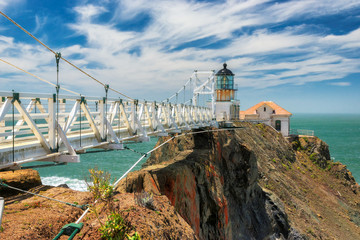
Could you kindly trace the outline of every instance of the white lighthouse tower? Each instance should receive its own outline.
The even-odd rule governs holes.
[[[231,70],[227,69],[227,65],[225,62],[223,65],[224,68],[218,71],[215,75],[216,83],[215,87],[216,91],[215,112],[216,121],[228,121],[239,120],[240,105],[239,101],[235,99],[235,91],[238,91],[234,87],[234,75]]]

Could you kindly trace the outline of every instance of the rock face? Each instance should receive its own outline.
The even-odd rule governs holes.
[[[130,174],[118,187],[118,191],[131,192],[145,191],[167,196],[173,206],[190,225],[200,239],[277,239],[338,238],[345,235],[348,239],[355,239],[360,233],[356,225],[359,209],[356,192],[358,185],[345,179],[350,174],[330,161],[330,155],[326,144],[317,138],[308,143],[310,147],[303,146],[302,140],[298,139],[299,149],[293,149],[295,145],[290,143],[274,130],[262,124],[239,123],[242,129],[203,133],[176,138],[153,153],[141,170]],[[345,207],[350,214],[345,216],[339,213],[344,210],[339,207]],[[322,203],[321,198],[330,202],[331,207],[325,209],[326,203]],[[340,227],[334,228],[332,222],[335,219]],[[342,195],[337,195],[335,189],[341,189]],[[317,154],[316,162],[309,158]],[[342,188],[347,185],[353,185],[355,191],[349,187]],[[162,138],[158,144],[166,140]],[[325,185],[331,182],[332,186]]]
[[[241,143],[241,130],[236,131],[224,131],[213,133],[197,134],[181,138],[174,139],[172,143],[156,152],[146,163],[147,167],[140,171],[132,174],[122,184],[119,189],[131,192],[144,190],[166,195],[181,215],[192,227],[200,239],[248,239],[287,238],[291,235],[289,223],[282,204],[276,199],[271,192],[264,192],[257,182],[259,178],[256,155],[247,145]],[[284,157],[288,157],[292,161],[295,157],[287,143],[286,144]],[[278,148],[279,154],[285,149]]]

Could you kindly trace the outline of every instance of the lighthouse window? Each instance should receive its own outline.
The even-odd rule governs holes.
[[[225,75],[223,78],[222,87],[223,89],[227,89],[227,80]]]
[[[266,107],[264,107],[264,112],[266,112]]]

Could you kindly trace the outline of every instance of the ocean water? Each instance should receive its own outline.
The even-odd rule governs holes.
[[[97,168],[109,172],[112,177],[112,181],[114,182],[124,174],[142,155],[141,153],[145,153],[153,149],[158,139],[154,137],[148,142],[140,143],[132,143],[126,144],[126,146],[140,153],[137,153],[130,150],[121,150],[101,152],[97,149],[92,152],[80,155],[80,163],[68,163],[67,165],[63,165],[51,167],[35,168],[34,169],[38,170],[41,177],[42,183],[46,185],[57,186],[61,184],[67,184],[70,188],[82,191],[87,191],[87,186],[85,181],[89,176],[88,170],[92,168]],[[148,158],[144,158],[133,170],[139,170],[141,166]],[[30,163],[26,165],[33,165],[38,163]]]
[[[329,146],[331,157],[335,160],[347,165],[347,167],[352,173],[357,182],[360,183],[360,114],[294,114],[291,118],[291,129],[299,129],[314,130],[316,136],[326,142]]]
[[[352,173],[356,180],[360,183],[360,115],[313,114],[294,114],[291,118],[291,128],[298,129],[314,130],[316,135],[329,145],[332,158],[345,164]],[[120,151],[97,152],[84,154],[80,155],[81,163],[70,163],[67,165],[53,167],[35,168],[39,171],[43,184],[55,186],[65,183],[71,188],[83,191],[87,190],[85,179],[89,176],[88,169],[96,167],[99,169],[109,171],[114,181],[122,176],[142,155],[128,150],[118,150]],[[149,142],[133,144],[127,144],[128,147],[139,152],[146,152],[150,150],[156,145],[157,138],[153,137]],[[147,160],[143,159],[134,170],[140,169],[142,164]]]

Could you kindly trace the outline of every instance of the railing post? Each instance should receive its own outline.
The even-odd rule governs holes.
[[[0,134],[5,132],[4,126],[5,128],[5,122],[4,120],[0,120]],[[5,97],[1,97],[0,95],[0,110],[2,106],[3,106],[5,101]],[[0,137],[0,141],[5,139],[5,137]]]
[[[56,132],[55,126],[56,116],[55,105],[56,99],[56,95],[54,94],[53,98],[49,98],[48,101],[48,110],[49,118],[48,125],[48,129],[49,145],[52,151],[54,151],[56,148],[56,137],[55,130]]]
[[[134,134],[133,132],[134,135],[137,130],[135,117],[136,119],[137,115],[136,117],[137,106],[137,102],[138,104],[137,100],[135,100],[131,102],[131,128],[132,128],[134,132]]]
[[[100,128],[99,126],[100,137],[101,139],[105,139],[105,134],[106,136],[105,129],[105,120],[104,122],[105,114],[105,101],[106,101],[104,97],[103,100],[99,100],[99,104],[100,118]]]

